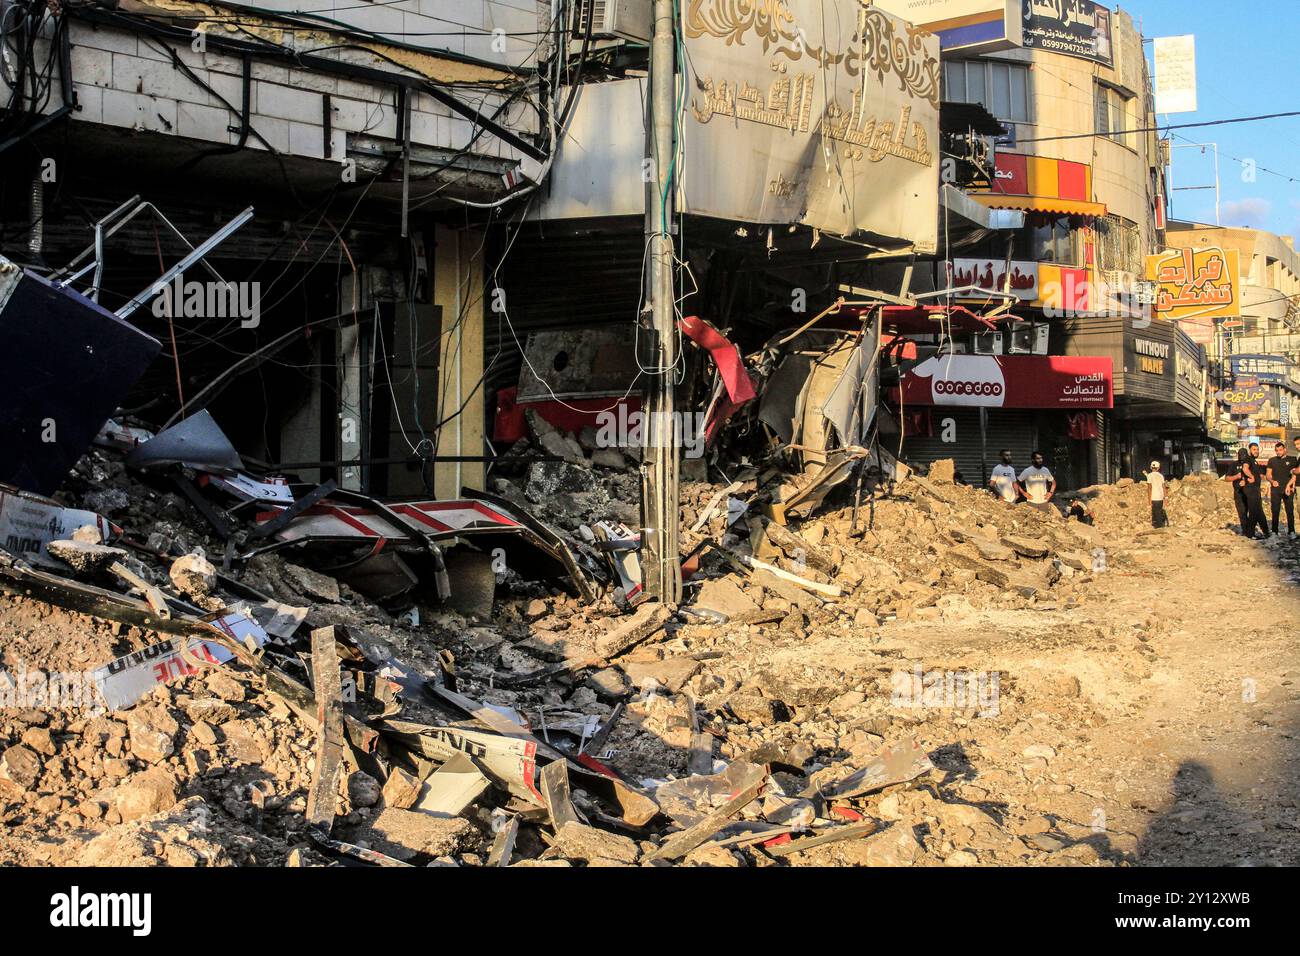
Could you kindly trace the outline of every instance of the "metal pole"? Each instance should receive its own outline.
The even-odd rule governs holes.
[[[642,437],[642,575],[647,597],[675,607],[681,600],[678,498],[678,448],[674,388],[677,362],[673,273],[673,241],[669,231],[673,215],[674,187],[672,168],[676,146],[674,134],[676,90],[675,42],[675,0],[654,0],[655,25],[650,59],[652,147],[656,174],[655,187],[647,196],[647,240],[650,245],[651,270],[649,294],[654,346],[650,359]]]

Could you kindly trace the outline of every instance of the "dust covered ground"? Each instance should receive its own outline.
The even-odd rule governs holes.
[[[770,828],[761,840],[722,832],[671,862],[709,866],[936,865],[1268,865],[1297,863],[1296,638],[1300,624],[1300,542],[1249,542],[1234,534],[1228,486],[1205,478],[1169,483],[1170,528],[1146,528],[1145,489],[1130,483],[1082,492],[1098,521],[1093,529],[949,483],[941,471],[881,492],[857,531],[844,507],[795,526],[797,559],[706,514],[712,487],[687,488],[684,520],[732,550],[842,593],[832,598],[708,554],[688,591],[687,608],[658,633],[612,660],[513,691],[500,679],[592,653],[623,619],[608,597],[589,607],[556,591],[522,586],[501,591],[490,623],[427,608],[411,627],[343,589],[340,601],[321,601],[282,567],[253,569],[258,586],[278,599],[311,606],[308,626],[342,623],[364,629],[428,675],[445,649],[459,662],[461,693],[516,712],[543,738],[613,722],[596,755],[666,810],[652,826],[626,827],[574,784],[574,804],[589,825],[556,826],[492,788],[463,812],[446,820],[409,812],[396,784],[354,769],[341,784],[335,836],[419,864],[482,865],[506,815],[525,821],[508,862],[517,865],[647,865],[668,839],[732,793],[708,784],[731,767],[765,767],[763,794],[733,815],[735,824]],[[107,713],[41,705],[0,709],[0,864],[313,866],[329,862],[308,839],[304,809],[314,767],[314,727],[240,665],[232,663],[159,688],[128,710]],[[158,640],[156,633],[0,594],[0,669],[76,673]],[[911,737],[933,767],[906,780],[836,793],[835,783]],[[853,835],[789,853],[782,845],[847,824],[862,825]]]

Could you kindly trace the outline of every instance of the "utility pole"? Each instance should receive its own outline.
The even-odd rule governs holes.
[[[675,56],[675,0],[654,0],[654,27],[650,63],[650,132],[656,187],[648,192],[646,225],[651,267],[648,295],[654,347],[651,351],[642,430],[642,577],[647,597],[673,607],[680,603],[682,587],[680,568],[678,483],[680,435],[676,423],[674,392],[677,360],[673,271],[674,247],[670,232],[674,209],[675,185],[672,171],[676,147],[674,132],[677,94]]]

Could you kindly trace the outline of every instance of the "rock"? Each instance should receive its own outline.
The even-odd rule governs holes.
[[[544,601],[539,599],[534,599],[527,602],[522,611],[523,617],[528,621],[534,621],[548,614],[550,609],[548,604]]]
[[[1092,571],[1092,558],[1090,554],[1083,552],[1062,550],[1056,553],[1056,557],[1063,565],[1077,571],[1088,572]]]
[[[215,698],[206,698],[192,698],[182,701],[181,707],[192,722],[204,722],[215,725],[219,725],[237,716],[238,710],[228,702]]]
[[[205,685],[220,700],[228,702],[243,702],[246,697],[246,690],[244,684],[231,676],[227,672],[220,670],[214,670],[205,677]]]
[[[483,841],[481,834],[468,820],[459,817],[445,818],[407,809],[385,808],[366,827],[355,835],[355,842],[364,843],[372,848],[406,862],[420,856],[438,857],[479,848]]]
[[[932,810],[946,828],[951,828],[959,826],[966,826],[974,828],[982,826],[997,826],[996,820],[987,813],[977,807],[968,804],[935,802],[931,806]]]
[[[947,856],[944,860],[945,866],[973,866],[978,864],[978,857],[973,853],[966,850],[959,850]]]
[[[23,744],[40,754],[47,756],[53,756],[56,752],[56,745],[49,730],[45,728],[28,728],[22,735],[20,739]]]
[[[36,784],[42,774],[43,764],[37,753],[29,747],[19,744],[6,748],[0,756],[0,788],[20,793],[31,790]]]
[[[90,524],[82,525],[75,529],[70,537],[71,541],[88,544],[101,544],[103,540],[103,536],[100,530],[96,525]]]
[[[861,608],[854,614],[853,623],[855,628],[876,629],[879,625],[879,621],[877,616],[870,610],[865,608]]]
[[[216,567],[200,552],[193,552],[179,558],[171,564],[168,577],[181,593],[198,601],[212,597],[217,586]]]
[[[283,572],[286,583],[302,594],[312,598],[338,604],[343,599],[338,581],[319,572],[294,564],[286,562],[283,566]]]
[[[724,847],[706,843],[687,854],[682,860],[682,865],[693,866],[738,868],[743,864],[736,854]]]
[[[997,561],[1012,561],[1015,557],[1015,553],[1011,548],[994,541],[974,536],[971,540],[984,560]]]
[[[120,867],[157,866],[233,866],[228,850],[212,836],[219,826],[223,836],[228,836],[234,821],[215,822],[212,810],[200,796],[193,796],[161,813],[113,827],[81,846],[72,862],[80,866]]]
[[[111,563],[129,558],[125,550],[104,545],[98,541],[91,543],[75,540],[50,541],[47,547],[48,554],[68,564],[76,574],[94,574],[108,567]]]
[[[627,696],[632,690],[632,684],[620,668],[614,667],[608,667],[592,673],[585,682],[585,686],[589,687],[601,698],[605,700],[614,700]]]
[[[171,808],[177,802],[179,791],[177,779],[172,773],[161,767],[153,767],[129,777],[113,788],[101,792],[94,798],[117,812],[123,822],[139,819]]]
[[[1046,542],[1038,539],[1032,539],[1020,536],[1004,536],[1000,539],[1003,544],[1021,556],[1033,559],[1040,559],[1048,556],[1050,549]]]
[[[212,726],[205,721],[199,721],[194,723],[189,733],[197,742],[206,746],[213,746],[217,741],[217,735]]]
[[[591,463],[595,466],[621,470],[627,467],[626,459],[620,450],[613,448],[598,448],[591,453]]]
[[[784,721],[788,715],[787,709],[781,701],[768,698],[756,693],[739,693],[728,698],[726,704],[735,716],[744,723],[765,725]]]
[[[953,483],[955,471],[955,463],[953,459],[941,459],[930,464],[927,475],[930,481],[940,481],[949,483]]]
[[[149,763],[156,763],[174,754],[174,739],[180,727],[167,711],[157,706],[137,705],[127,713],[127,725],[132,755]]]
[[[1044,744],[1033,744],[1022,750],[1022,755],[1027,758],[1040,758],[1044,760],[1049,760],[1056,756],[1056,751],[1048,745]]]
[[[740,588],[732,577],[706,580],[700,588],[694,603],[694,607],[715,611],[731,618],[744,614],[759,611],[758,605]]]
[[[852,865],[874,867],[896,867],[913,865],[923,853],[923,848],[915,836],[910,825],[903,823],[897,823],[864,839],[844,841],[840,844],[830,844],[840,847],[839,858]]]
[[[674,694],[680,692],[688,680],[702,668],[701,662],[685,657],[672,657],[659,661],[633,661],[625,664],[623,669],[629,679],[638,689],[646,685],[649,680],[653,680]]]
[[[346,786],[348,800],[352,807],[372,807],[379,803],[382,793],[382,788],[378,780],[364,771],[356,771],[348,776]]]
[[[636,862],[640,852],[637,844],[630,838],[570,821],[561,827],[555,836],[553,851],[556,855],[572,860],[580,860],[592,864],[630,865]]]
[[[389,776],[382,789],[382,797],[385,807],[400,809],[406,809],[414,805],[420,795],[422,788],[422,782],[413,775],[399,767],[394,767],[390,772]]]

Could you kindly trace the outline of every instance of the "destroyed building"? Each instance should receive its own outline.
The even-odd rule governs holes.
[[[82,841],[92,863],[448,865],[774,865],[812,861],[897,865],[960,858],[945,825],[928,841],[893,820],[960,769],[961,757],[920,735],[884,653],[861,667],[783,669],[783,655],[815,634],[873,636],[884,624],[1077,604],[1108,569],[1138,562],[1057,514],[1009,512],[979,490],[991,446],[1027,451],[1059,438],[1061,485],[1130,534],[1132,494],[1096,487],[1117,476],[1109,431],[1123,382],[1106,352],[1071,353],[1056,308],[1091,316],[1091,306],[1045,298],[1022,282],[1109,268],[1092,252],[1109,214],[1085,163],[993,149],[1025,114],[976,97],[971,75],[1021,77],[1037,49],[987,61],[879,4],[789,0],[771,23],[714,0],[675,4],[656,35],[650,4],[413,0],[316,14],[237,3],[143,0],[61,5],[6,0],[3,43],[16,59],[1,88],[0,360],[6,397],[0,439],[19,452],[0,465],[0,582],[15,637],[2,650],[7,701],[0,774],[5,822],[56,838],[17,842],[11,860],[60,863]],[[993,860],[1023,862],[1030,850],[990,817],[974,819]],[[1179,490],[1207,521],[1229,509],[1223,490],[1191,475]],[[63,675],[80,675],[77,706],[43,709]],[[1148,79],[1130,58],[1113,67],[1139,95]],[[960,706],[991,708],[984,682]],[[1000,268],[1026,247],[1034,269]],[[671,110],[651,105],[668,74]],[[1144,220],[1133,248],[1160,241]]]

